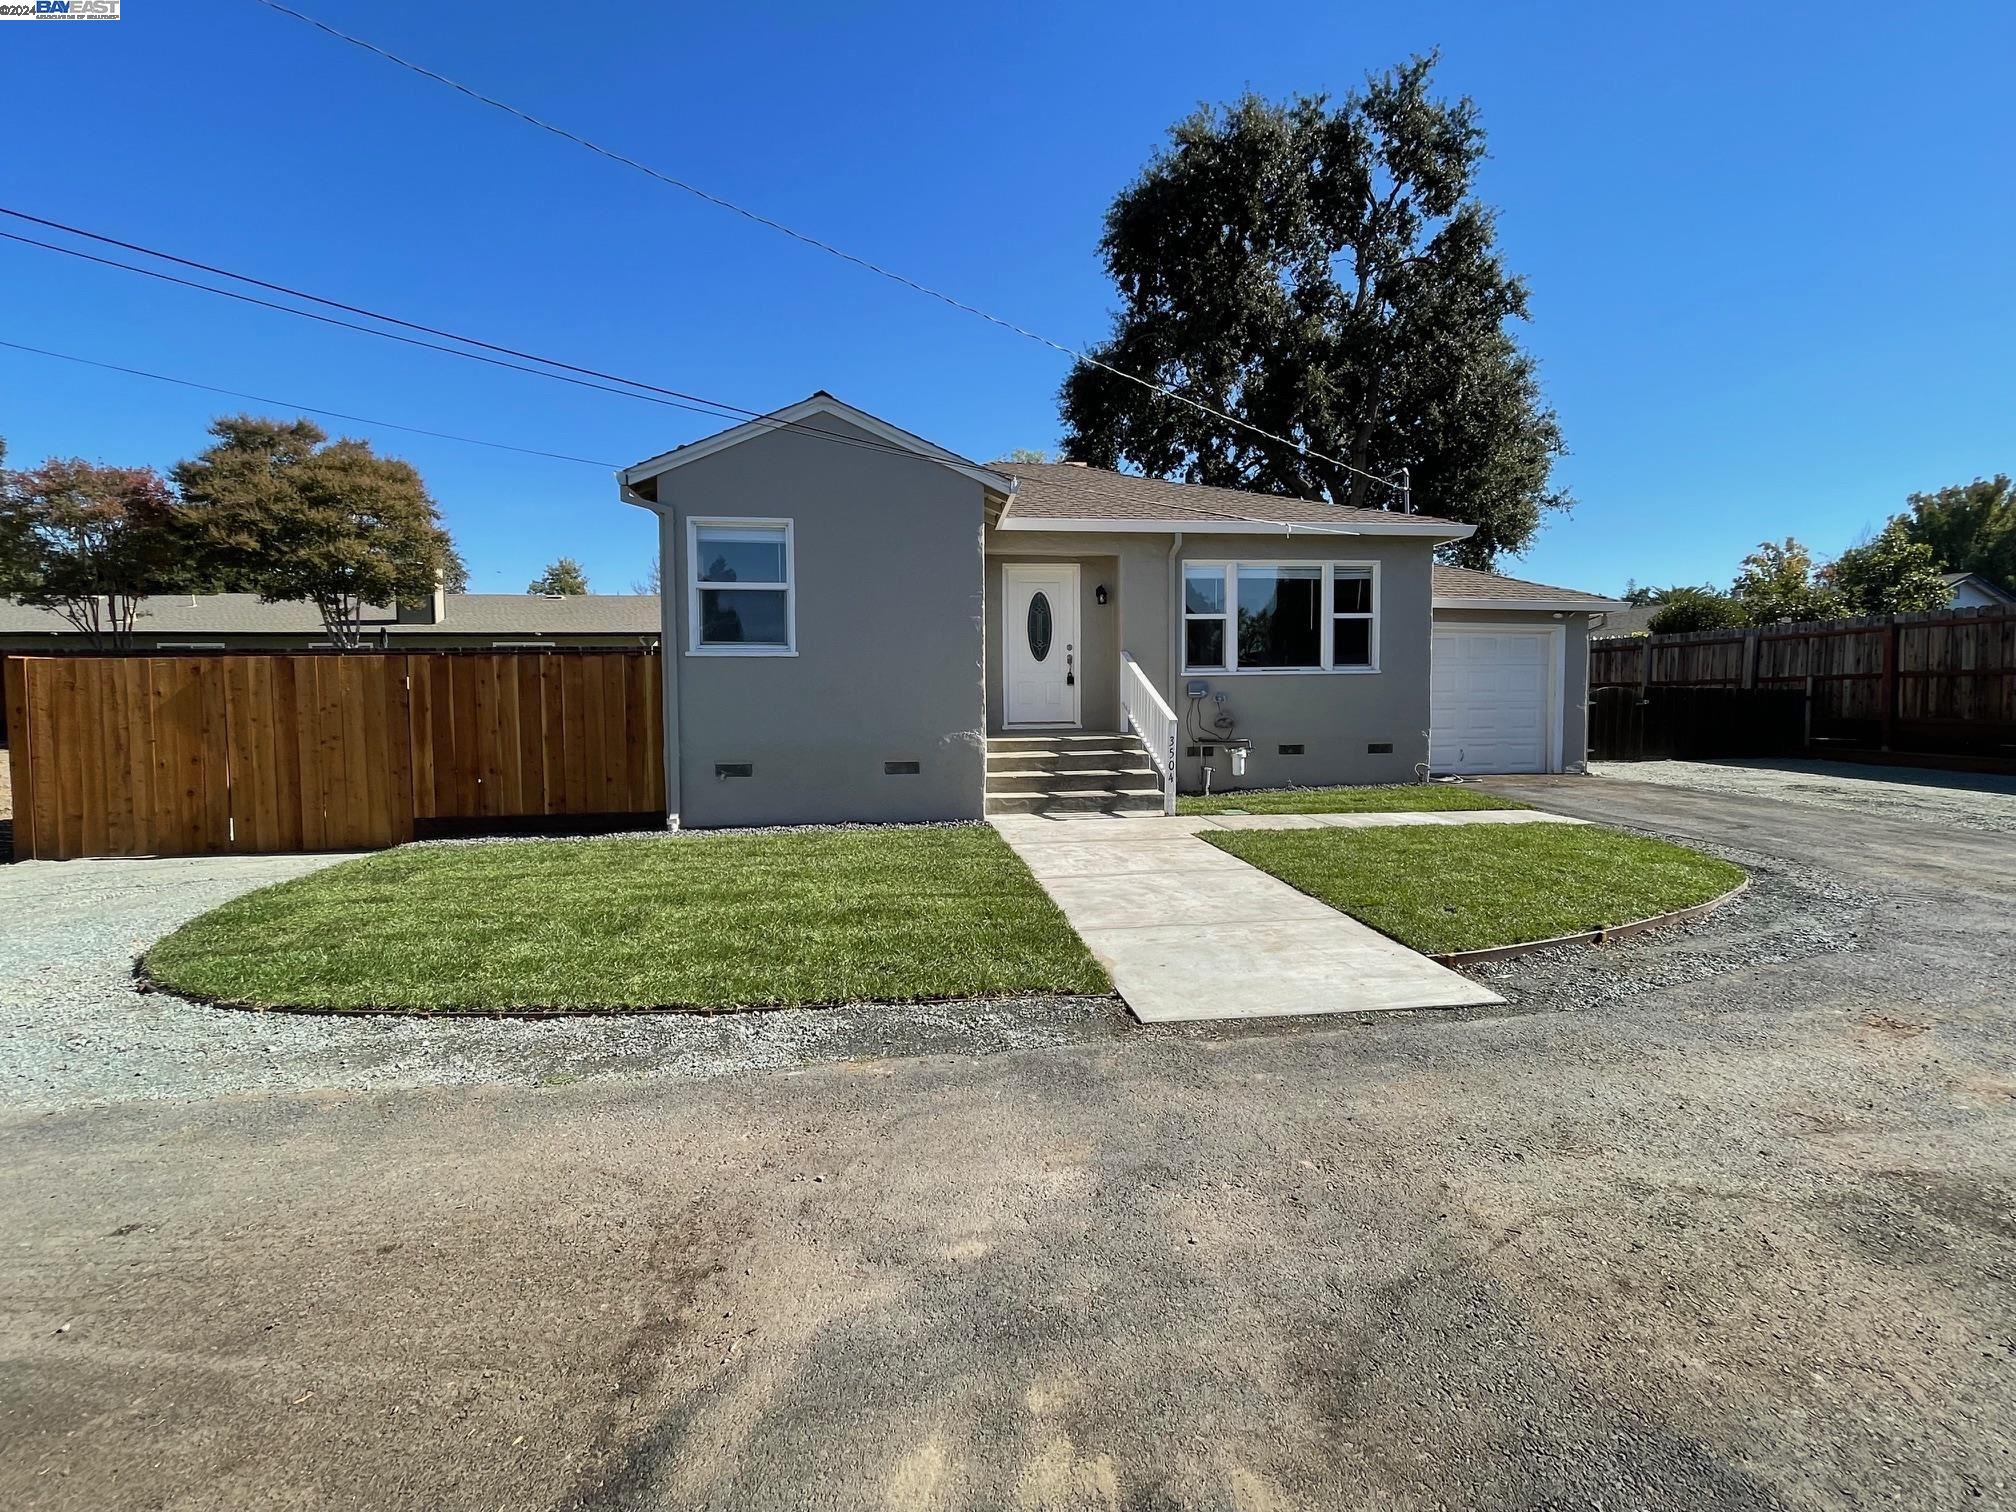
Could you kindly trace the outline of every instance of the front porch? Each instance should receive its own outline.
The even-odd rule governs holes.
[[[1016,554],[989,555],[986,564],[987,723],[986,806],[987,814],[1165,814],[1174,812],[1175,716],[1123,642],[1122,563],[1115,554]],[[1145,603],[1134,608],[1158,613]]]

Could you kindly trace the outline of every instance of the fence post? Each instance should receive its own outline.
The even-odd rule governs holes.
[[[1755,688],[1758,662],[1761,631],[1755,627],[1744,631],[1741,666],[1740,685],[1744,690]]]
[[[1641,705],[1646,700],[1651,679],[1653,651],[1653,639],[1648,637],[1639,642],[1639,684],[1638,695]]]
[[[1893,747],[1899,700],[1899,675],[1900,627],[1894,615],[1889,618],[1883,643],[1882,690],[1882,726],[1881,749],[1888,751]]]

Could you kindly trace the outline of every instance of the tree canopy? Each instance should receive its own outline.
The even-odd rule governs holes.
[[[1732,597],[1711,587],[1672,587],[1661,592],[1658,601],[1659,606],[1648,619],[1647,628],[1652,634],[1674,634],[1743,626],[1749,621],[1744,607]]]
[[[1782,543],[1764,542],[1745,558],[1732,586],[1731,595],[1752,625],[1816,621],[1840,617],[1845,611],[1842,597],[1825,583],[1808,548],[1789,536]]]
[[[1946,607],[1951,593],[1942,576],[1942,566],[1931,545],[1913,539],[1905,517],[1896,517],[1875,538],[1845,551],[1822,571],[1826,585],[1839,595],[1845,613],[1852,615],[1877,615],[1923,612]]]
[[[528,584],[526,593],[551,596],[578,596],[590,593],[588,578],[580,563],[572,557],[563,556],[548,565],[539,577]]]
[[[1527,287],[1500,263],[1491,212],[1471,196],[1486,144],[1473,102],[1432,97],[1433,56],[1415,58],[1336,102],[1316,94],[1280,104],[1249,95],[1221,110],[1202,109],[1171,129],[1170,144],[1110,206],[1100,252],[1123,301],[1111,336],[1071,370],[1060,392],[1068,457],[1105,467],[1127,464],[1154,475],[1376,508],[1400,505],[1398,490],[1379,482],[1410,468],[1416,507],[1477,525],[1474,536],[1443,551],[1450,561],[1479,568],[1531,541],[1546,511],[1567,507],[1567,495],[1549,484],[1553,460],[1565,450],[1555,416],[1542,400],[1534,364],[1507,328],[1527,316]],[[1281,438],[1279,443],[1129,380],[1131,373]]]
[[[329,442],[326,433],[306,418],[281,422],[244,415],[219,418],[210,428],[216,444],[173,470],[205,554],[223,576],[267,601],[314,602],[335,644],[346,647],[360,645],[362,608],[430,594],[451,576],[459,558],[417,471],[403,461],[376,456],[366,442],[347,438]]]
[[[1944,572],[1976,572],[2005,588],[2016,587],[2016,485],[2008,475],[1999,475],[1908,497],[1909,514],[1900,516],[1909,539],[1928,546]]]
[[[181,509],[167,482],[151,469],[108,466],[76,458],[50,458],[39,467],[9,474],[0,465],[0,591],[24,604],[56,611],[87,637],[94,649],[120,649],[128,644],[140,597],[187,587],[188,538]]]

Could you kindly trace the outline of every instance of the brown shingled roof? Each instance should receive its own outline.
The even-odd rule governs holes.
[[[1513,604],[1521,602],[1570,600],[1623,605],[1603,595],[1536,583],[1486,572],[1437,564],[1433,570],[1433,594],[1438,599],[1486,599]]]
[[[1173,482],[1066,463],[996,462],[989,469],[1015,478],[1019,485],[1010,513],[1018,519],[1082,519],[1168,523],[1173,528],[1193,521],[1249,520],[1269,524],[1445,524],[1460,532],[1462,526],[1437,516],[1355,508],[1277,495]]]

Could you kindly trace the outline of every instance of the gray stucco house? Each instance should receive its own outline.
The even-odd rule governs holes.
[[[1590,617],[1619,606],[1598,596],[1436,565],[1435,548],[1472,532],[1461,522],[1141,478],[1069,464],[974,463],[824,394],[623,470],[620,497],[657,513],[661,533],[668,812],[682,826],[972,818],[991,812],[1085,809],[1161,812],[1181,789],[1413,781],[1428,773],[1573,770],[1585,757],[1586,639]]]

